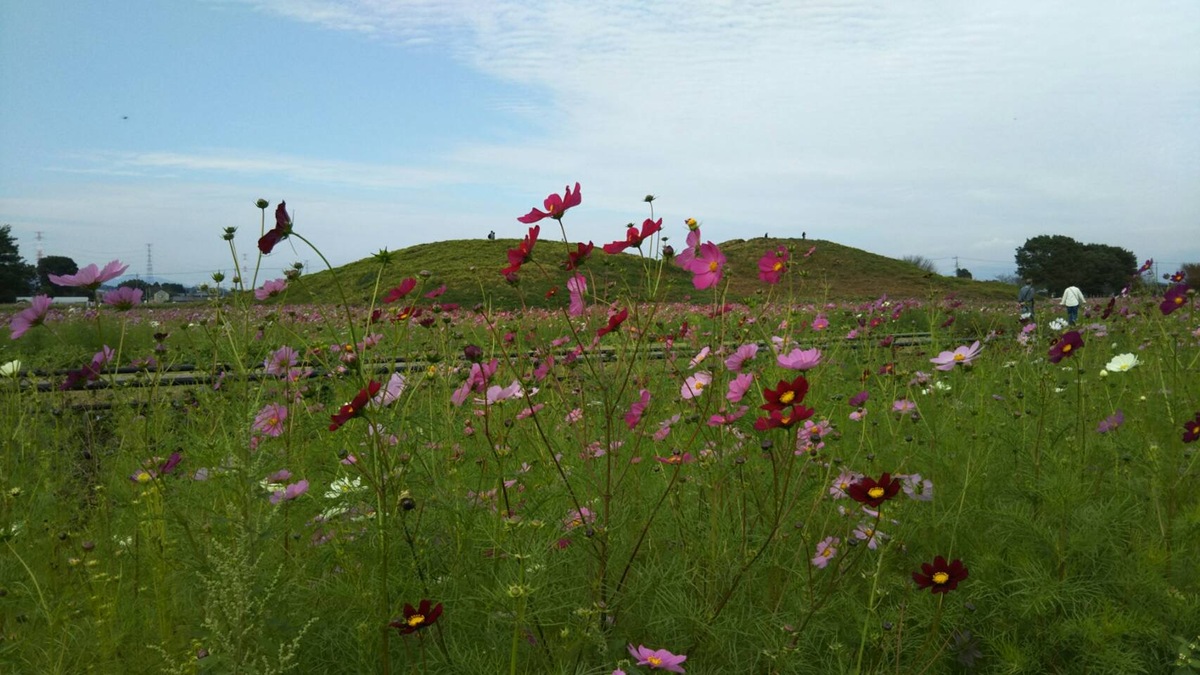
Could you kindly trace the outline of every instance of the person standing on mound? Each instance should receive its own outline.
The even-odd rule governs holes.
[[[1035,290],[1030,279],[1026,278],[1023,285],[1019,290],[1018,297],[1018,301],[1021,305],[1021,319],[1030,322],[1034,321],[1033,313],[1034,313]]]

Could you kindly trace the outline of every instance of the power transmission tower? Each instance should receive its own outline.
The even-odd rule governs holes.
[[[147,242],[146,247],[147,252],[146,267],[146,271],[147,281],[152,283],[153,272],[152,251],[152,244]]]
[[[43,233],[42,231],[37,231],[35,237],[37,244],[36,255],[36,259],[39,264],[44,256],[42,247]]]

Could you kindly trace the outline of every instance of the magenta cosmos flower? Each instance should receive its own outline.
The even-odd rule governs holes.
[[[254,295],[257,300],[263,301],[281,294],[288,286],[286,279],[281,278],[263,282],[263,286],[255,290]]]
[[[565,194],[561,197],[557,194],[551,194],[544,201],[545,212],[534,208],[526,215],[518,218],[518,221],[527,224],[532,224],[549,217],[560,221],[567,210],[581,203],[581,185],[577,182],[574,187],[574,193],[568,185],[565,189]]]
[[[605,253],[614,254],[622,252],[627,248],[640,248],[642,243],[648,238],[662,229],[662,218],[655,221],[647,219],[643,222],[640,232],[632,223],[627,228],[625,240],[612,242],[601,247]]]
[[[1164,298],[1160,305],[1160,309],[1164,315],[1168,315],[1181,308],[1186,304],[1188,293],[1188,284],[1181,283],[1174,286],[1165,293]]]
[[[289,484],[283,489],[272,492],[269,500],[271,504],[278,504],[284,501],[290,501],[295,499],[306,493],[309,487],[309,482],[303,479],[295,483]]]
[[[660,670],[668,672],[681,673],[686,673],[681,664],[687,660],[687,656],[674,654],[664,649],[654,650],[641,645],[635,647],[630,643],[628,650],[631,656],[635,659],[638,666],[645,666],[652,670]]]
[[[695,256],[686,268],[693,274],[693,285],[698,290],[704,290],[710,288],[718,283],[722,277],[723,268],[726,262],[726,257],[713,242],[706,242],[700,246]]]
[[[651,396],[650,390],[642,389],[638,401],[634,402],[624,416],[625,421],[629,429],[635,428],[640,422],[645,410],[649,403]]]
[[[96,264],[90,264],[71,275],[48,275],[49,280],[55,285],[63,287],[76,287],[94,290],[104,283],[118,277],[129,267],[118,260],[112,260],[102,269],[98,268]]]
[[[768,252],[758,261],[759,275],[760,280],[769,284],[777,284],[786,270],[789,259],[789,255],[787,249],[780,245],[777,249]]]
[[[1075,331],[1069,331],[1063,335],[1060,339],[1049,351],[1049,361],[1052,363],[1059,363],[1062,359],[1072,355],[1076,351],[1084,346],[1084,343],[1079,332]]]
[[[509,265],[501,270],[502,275],[510,279],[519,271],[522,265],[531,260],[532,256],[532,251],[538,239],[540,232],[540,224],[529,228],[529,230],[517,248],[508,250],[507,254]]]
[[[947,371],[951,370],[957,365],[970,365],[972,361],[980,352],[982,348],[981,344],[978,340],[969,346],[961,346],[952,351],[943,351],[936,357],[930,359],[931,363],[935,364],[936,370]]]
[[[681,396],[685,401],[699,396],[703,391],[707,387],[712,383],[712,375],[706,371],[700,371],[686,378],[685,382],[681,387]]]
[[[31,302],[31,306],[20,311],[10,320],[11,339],[15,340],[23,336],[30,328],[43,324],[52,302],[51,298],[45,295],[34,296]]]
[[[276,226],[271,230],[266,232],[258,241],[258,248],[263,255],[270,254],[276,244],[289,236],[292,232],[293,223],[286,210],[286,201],[281,201],[278,205],[276,211]]]
[[[102,302],[118,310],[123,311],[131,309],[135,306],[141,304],[143,296],[143,290],[126,286],[121,286],[115,290],[105,293]]]

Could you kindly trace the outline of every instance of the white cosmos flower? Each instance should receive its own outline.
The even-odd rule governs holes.
[[[1056,331],[1060,331],[1064,329],[1068,326],[1068,322],[1061,318],[1056,318],[1051,321],[1049,325],[1052,330]]]
[[[20,360],[14,360],[1,365],[0,366],[0,376],[7,377],[16,376],[20,371],[22,364]]]
[[[363,488],[362,482],[360,477],[356,477],[352,479],[347,477],[341,477],[332,482],[329,489],[325,494],[326,499],[339,499],[346,495],[353,493],[360,492]]]
[[[1120,372],[1125,372],[1138,365],[1140,362],[1134,354],[1130,353],[1125,353],[1113,357],[1106,366],[1106,370],[1113,373]]]

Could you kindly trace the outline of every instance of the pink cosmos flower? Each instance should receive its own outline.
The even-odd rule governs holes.
[[[724,361],[727,369],[733,372],[740,372],[745,362],[754,358],[757,354],[759,348],[757,344],[753,343],[749,343],[738,347],[733,354]]]
[[[128,266],[117,260],[113,260],[100,270],[95,263],[91,264],[70,275],[48,275],[49,281],[54,284],[61,287],[76,287],[94,290],[104,283],[120,276],[124,273]]]
[[[581,203],[581,194],[580,183],[577,182],[574,187],[574,193],[568,185],[562,198],[557,194],[551,194],[544,201],[545,212],[534,208],[526,215],[518,218],[519,223],[532,224],[549,217],[560,221],[567,210]]]
[[[708,426],[721,426],[733,423],[745,415],[749,410],[748,406],[739,406],[737,409],[731,412],[722,411],[711,416],[708,421]]]
[[[568,516],[563,521],[563,529],[567,531],[583,526],[592,524],[596,517],[595,513],[586,507],[580,507],[578,511],[572,510]]]
[[[726,262],[726,257],[713,242],[707,242],[701,245],[694,259],[687,268],[693,275],[693,285],[698,290],[704,290],[710,288],[718,283],[722,277],[723,268]]]
[[[1098,433],[1107,433],[1120,427],[1124,421],[1123,411],[1118,409],[1114,414],[1106,418],[1099,423],[1097,430]]]
[[[383,304],[389,304],[397,301],[405,297],[414,289],[418,281],[414,278],[408,278],[404,278],[398,286],[389,290],[382,299]]]
[[[689,224],[689,232],[686,238],[686,245],[684,250],[675,257],[674,264],[683,269],[688,270],[690,265],[694,262],[697,253],[700,246],[700,240],[701,236],[699,228]]]
[[[970,365],[972,361],[980,352],[982,348],[980,341],[976,340],[971,346],[961,346],[952,351],[943,351],[936,357],[930,359],[931,363],[935,364],[936,369],[942,371],[948,371],[953,369],[957,365],[965,366]]]
[[[902,481],[902,489],[909,498],[918,501],[932,501],[933,497],[933,484],[931,480],[923,477],[918,473],[906,475],[896,475],[895,477]]]
[[[916,408],[916,404],[913,402],[906,399],[899,399],[894,401],[892,409],[894,413],[905,414],[909,414],[915,412]]]
[[[682,673],[686,672],[681,664],[687,660],[687,656],[674,654],[664,649],[653,650],[641,645],[636,648],[630,643],[628,650],[638,666],[645,666],[653,670],[662,670],[667,672]]]
[[[298,353],[290,347],[285,345],[274,352],[264,361],[264,368],[268,374],[278,376],[287,374],[290,368],[296,365],[298,361]]]
[[[707,358],[711,351],[710,347],[705,346],[689,361],[689,368],[694,368],[696,367]]]
[[[279,279],[265,281],[262,287],[254,291],[256,300],[262,301],[280,294],[286,289],[288,285],[286,279],[281,278]]]
[[[849,497],[848,492],[849,487],[863,478],[863,474],[850,471],[842,471],[835,479],[829,490],[829,494],[835,499],[843,499]]]
[[[44,295],[39,295],[32,298],[30,307],[23,309],[10,320],[11,339],[15,340],[21,337],[31,328],[43,324],[52,302],[51,297]]]
[[[378,407],[382,407],[390,405],[399,399],[406,387],[406,379],[401,373],[392,373],[388,380],[377,394],[371,400],[374,405]]]
[[[840,538],[830,536],[818,543],[816,547],[816,553],[811,562],[814,566],[820,569],[824,569],[832,558],[836,556],[837,552],[836,546],[840,544]]]
[[[814,319],[811,324],[811,328],[815,331],[822,331],[829,327],[830,323],[822,313]]]
[[[876,531],[872,523],[860,523],[853,532],[854,537],[860,541],[865,541],[869,550],[877,550],[879,542],[887,538],[886,534]]]
[[[284,422],[287,417],[288,411],[286,406],[276,403],[270,403],[263,407],[256,416],[252,429],[266,436],[279,437],[284,431]]]
[[[730,403],[737,403],[741,401],[749,389],[753,381],[753,376],[748,373],[740,373],[729,382],[726,398]]]
[[[661,218],[656,221],[646,219],[643,223],[640,231],[632,224],[627,228],[625,240],[612,242],[602,247],[605,253],[612,254],[620,253],[626,249],[631,247],[640,249],[641,245],[645,240],[661,230],[662,224]]]
[[[476,399],[478,403],[485,403],[489,405],[508,400],[518,399],[523,397],[524,393],[518,380],[514,380],[506,387],[502,387],[495,385],[488,387],[485,395],[485,399],[481,400]]]
[[[760,281],[770,284],[777,284],[786,270],[789,259],[789,255],[786,247],[780,246],[774,250],[769,251],[763,255],[758,262],[759,274]]]
[[[673,425],[679,421],[681,417],[681,415],[677,413],[659,424],[659,428],[652,436],[656,442],[660,442],[664,440],[668,437],[672,430]]]
[[[284,489],[273,492],[270,497],[270,504],[279,504],[280,502],[293,500],[304,494],[309,489],[309,484],[307,480],[301,480],[297,482],[287,485]]]
[[[704,388],[711,384],[712,378],[711,374],[706,371],[700,371],[687,378],[681,388],[681,397],[685,400],[689,400],[698,396],[702,393]]]
[[[587,280],[585,276],[581,275],[575,275],[567,280],[566,285],[570,299],[568,311],[569,316],[579,316],[585,313],[585,306],[583,296],[587,291]]]
[[[649,390],[643,389],[640,392],[640,396],[639,400],[633,403],[624,417],[626,423],[629,429],[633,429],[638,425],[649,402],[651,395]]]
[[[121,286],[115,290],[105,293],[102,299],[103,303],[111,306],[118,310],[123,311],[131,309],[135,306],[141,304],[143,296],[143,290],[126,286]]]
[[[805,350],[797,348],[786,354],[781,354],[777,356],[777,363],[782,367],[790,369],[804,371],[812,368],[818,365],[821,360],[821,351],[816,348]]]

